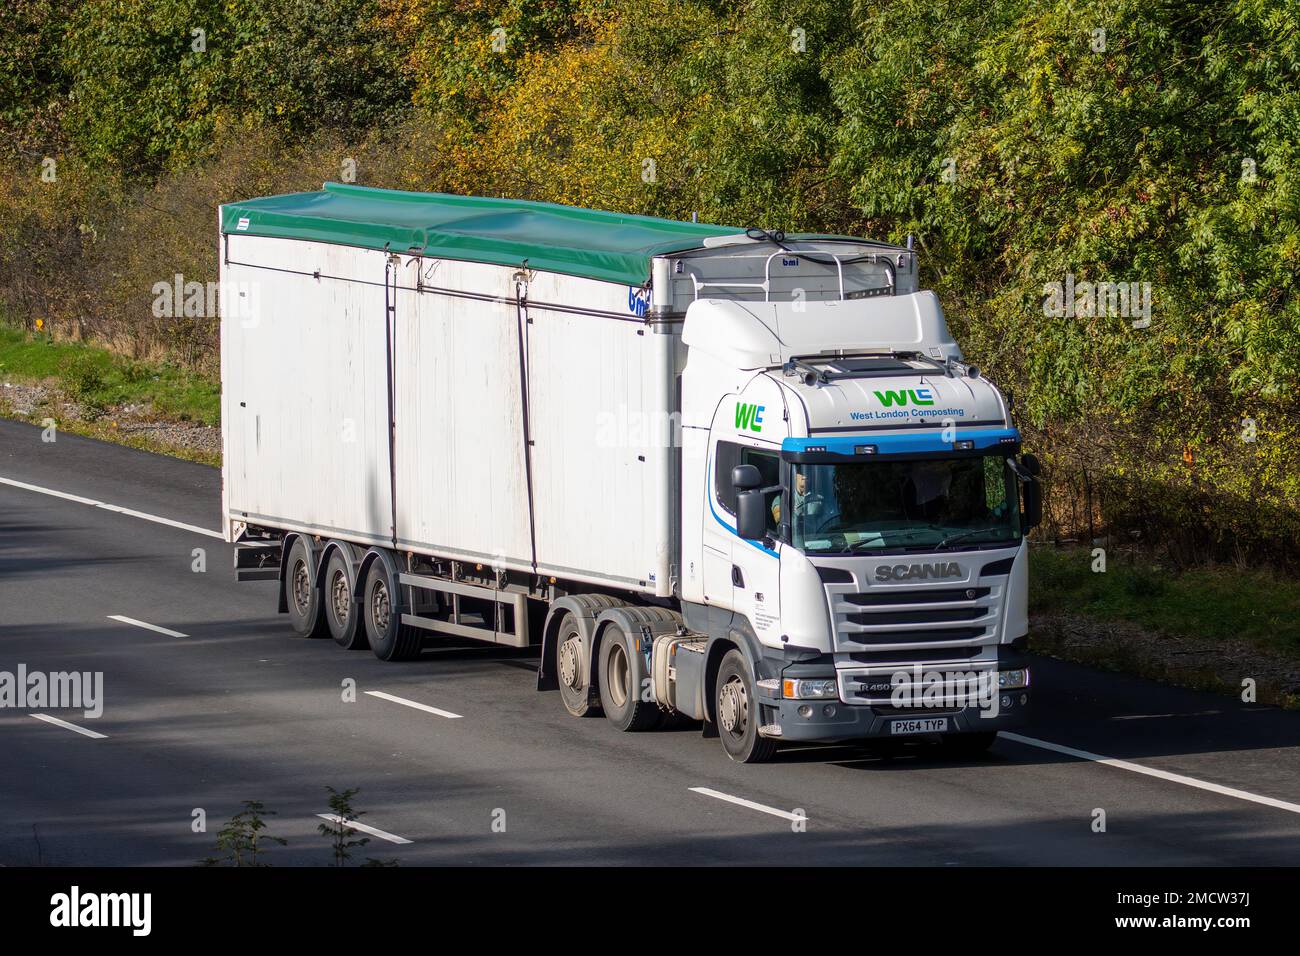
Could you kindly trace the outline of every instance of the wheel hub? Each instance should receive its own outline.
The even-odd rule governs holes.
[[[337,621],[346,622],[350,608],[350,591],[346,575],[341,570],[335,574],[331,587],[331,593],[334,612]]]
[[[746,727],[748,706],[747,696],[743,683],[737,678],[732,678],[722,688],[719,695],[719,719],[722,726],[728,733],[742,737]]]
[[[616,706],[621,708],[630,697],[629,684],[629,666],[625,649],[621,644],[616,644],[613,648],[610,655],[608,672],[610,696]]]
[[[299,561],[294,567],[292,578],[292,591],[296,607],[299,613],[306,614],[310,604],[310,579],[305,562]]]
[[[568,687],[575,690],[579,688],[579,679],[580,669],[578,664],[581,641],[576,635],[565,640],[560,646],[558,663],[560,680]]]
[[[381,581],[374,589],[372,601],[372,615],[375,626],[381,632],[387,629],[389,621],[390,605],[387,586]]]

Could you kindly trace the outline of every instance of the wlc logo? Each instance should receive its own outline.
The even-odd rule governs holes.
[[[747,403],[737,403],[735,417],[735,426],[737,430],[749,430],[755,432],[761,432],[763,421],[762,416],[766,406]]]
[[[874,391],[875,395],[884,407],[890,407],[895,405],[902,406],[909,404],[909,397],[911,404],[919,406],[932,406],[935,402],[931,388],[920,388],[918,389]]]

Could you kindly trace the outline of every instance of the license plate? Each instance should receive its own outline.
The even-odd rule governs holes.
[[[945,732],[948,728],[948,718],[935,718],[900,720],[891,721],[890,735],[919,734]]]

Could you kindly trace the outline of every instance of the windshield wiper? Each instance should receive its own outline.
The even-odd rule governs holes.
[[[987,533],[1000,530],[993,528],[978,528],[947,536],[936,545],[936,550],[945,548],[952,543],[975,534]]]
[[[869,544],[887,547],[884,538],[896,535],[905,535],[909,538],[927,532],[941,530],[935,526],[925,528],[899,529],[888,532],[879,532],[881,539],[864,538],[849,546],[846,551],[854,551],[863,546]]]

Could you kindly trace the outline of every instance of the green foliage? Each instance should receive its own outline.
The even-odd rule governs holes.
[[[261,857],[264,852],[263,843],[269,843],[284,846],[287,840],[264,833],[268,825],[263,817],[275,815],[275,811],[266,810],[260,801],[243,801],[243,809],[234,815],[218,834],[216,850],[219,855],[206,858],[201,862],[207,866],[229,865],[234,866],[261,867],[270,866]]]
[[[356,809],[351,801],[360,792],[360,788],[352,788],[339,791],[327,786],[329,797],[328,804],[333,819],[318,825],[318,832],[331,839],[334,866],[343,868],[351,857],[351,851],[367,845],[370,841],[368,837],[357,838],[358,831],[350,825],[366,813]],[[398,866],[397,860],[381,860],[368,857],[362,868],[389,868]]]
[[[1089,549],[1040,547],[1034,549],[1029,562],[1031,613],[1060,613],[1137,624],[1155,632],[1213,641],[1238,639],[1293,660],[1300,654],[1300,583],[1269,571],[1225,567],[1178,570],[1167,565],[1155,565],[1144,559],[1112,552],[1105,573],[1094,573]]]
[[[106,350],[83,344],[56,342],[46,337],[34,336],[0,324],[0,377],[3,381],[32,382],[53,379],[68,397],[96,408],[128,404],[149,406],[160,416],[216,426],[220,418],[220,391],[218,382],[170,364],[124,359]]]
[[[378,16],[379,0],[88,0],[75,11],[60,49],[60,64],[69,81],[67,127],[69,135],[88,161],[133,173],[155,172],[209,156],[214,134],[244,119],[298,133],[324,128],[355,131],[392,120],[410,100],[406,79]]]
[[[368,837],[357,838],[358,831],[349,825],[365,813],[355,809],[351,801],[359,791],[359,787],[339,791],[327,786],[329,795],[328,803],[333,819],[318,825],[318,832],[331,839],[334,866],[339,867],[345,866],[351,855],[351,850],[365,846],[370,842]]]

